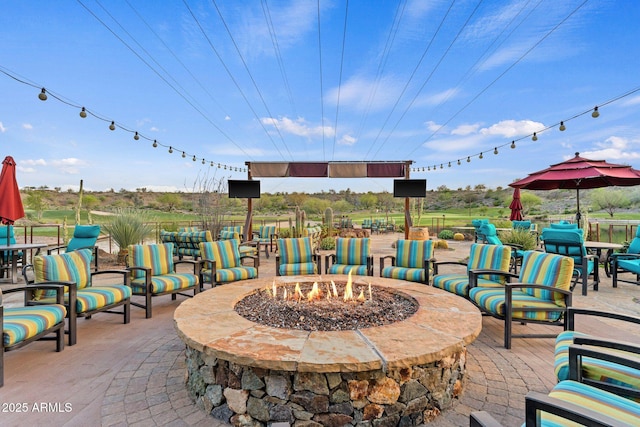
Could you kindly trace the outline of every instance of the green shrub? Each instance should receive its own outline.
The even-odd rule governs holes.
[[[503,244],[516,244],[522,246],[524,250],[532,250],[536,248],[537,242],[536,236],[528,230],[522,229],[513,229],[509,230],[499,232],[499,237]]]
[[[320,247],[323,250],[331,250],[335,249],[335,239],[332,237],[326,237],[321,240]]]
[[[438,238],[441,239],[449,240],[454,238],[454,232],[450,230],[443,230],[438,234]]]
[[[127,208],[123,209],[119,209],[116,214],[109,223],[105,224],[104,228],[111,236],[120,249],[120,251],[127,249],[129,245],[137,244],[141,242],[147,237],[153,233],[154,228],[151,222],[151,218],[144,212],[136,209]]]

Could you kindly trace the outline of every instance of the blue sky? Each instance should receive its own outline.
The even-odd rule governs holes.
[[[640,55],[640,4],[633,0],[405,1],[259,1],[185,0],[176,2],[80,0],[76,1],[3,2],[0,17],[2,48],[0,63],[0,143],[4,152],[17,160],[19,186],[77,188],[82,179],[87,190],[136,189],[192,191],[203,179],[246,179],[245,161],[415,161],[411,178],[426,178],[429,190],[444,185],[452,189],[481,184],[494,189],[579,153],[585,157],[640,166]],[[262,179],[262,192],[352,189],[356,191],[392,191],[392,179]],[[50,93],[47,102],[37,99],[42,86]],[[601,115],[595,120],[589,112],[598,104]],[[90,113],[86,119],[78,116],[82,105]],[[566,131],[558,131],[559,121],[565,121]],[[133,140],[135,131],[144,137]],[[107,128],[113,120],[117,130]]]

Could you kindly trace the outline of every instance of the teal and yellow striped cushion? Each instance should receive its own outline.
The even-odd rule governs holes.
[[[279,272],[281,276],[294,275],[298,275],[317,274],[317,264],[313,262],[309,262],[305,263],[280,264],[279,268]]]
[[[194,287],[199,283],[196,275],[183,273],[177,274],[174,273],[151,277],[152,290],[152,294],[158,294],[166,292],[189,289]],[[144,278],[136,278],[131,281],[131,286],[135,294],[145,294],[145,283]]]
[[[281,264],[290,264],[313,263],[313,254],[311,238],[307,237],[297,238],[277,239],[277,245]]]
[[[258,271],[255,267],[244,266],[240,267],[221,269],[216,269],[216,276],[215,283],[227,283],[241,280],[252,279],[258,277]],[[204,280],[211,281],[211,269],[204,269],[202,272]]]
[[[259,235],[258,240],[262,242],[270,242],[271,240],[271,236],[276,234],[276,226],[261,226],[259,229]]]
[[[151,275],[154,276],[168,274],[174,272],[173,250],[174,245],[171,243],[163,244],[139,245],[133,245],[129,246],[129,255],[128,262],[129,266],[147,267],[151,269]],[[132,279],[144,278],[144,272],[140,270],[132,270]]]
[[[519,283],[537,284],[549,286],[549,290],[543,289],[527,289],[524,291],[536,298],[546,301],[552,301],[559,305],[564,305],[563,295],[553,291],[553,288],[568,290],[570,289],[574,265],[573,259],[568,257],[536,251],[526,251],[523,257],[522,266],[519,276]]]
[[[640,390],[640,371],[626,366],[594,358],[582,357],[582,375],[587,378],[636,389]],[[563,381],[569,379],[569,364],[568,347],[574,343],[574,337],[589,335],[580,332],[572,331],[564,331],[558,335],[556,339],[555,350],[554,371],[559,381]],[[639,355],[627,352],[619,352],[627,358],[640,358]],[[615,352],[615,350],[609,350]]]
[[[429,240],[417,241],[419,240],[408,240],[400,239],[396,241],[396,267],[415,268],[420,269],[424,268],[424,260],[429,259],[433,257],[433,241]]]
[[[239,225],[241,226],[223,226],[221,230],[221,232],[224,231],[228,231],[238,233],[239,235],[243,234],[243,226]]]
[[[442,289],[460,296],[467,297],[469,293],[469,279],[468,275],[456,274],[446,274],[444,275],[436,275],[433,280],[433,286]],[[477,278],[477,285],[480,287],[488,287],[504,289],[503,284],[493,281],[481,278]]]
[[[467,270],[486,269],[498,270],[508,272],[511,259],[511,247],[502,245],[497,245],[477,244],[475,243],[471,245],[469,259],[467,266]],[[493,275],[484,275],[478,277],[494,282],[505,283],[507,279],[503,276]]]
[[[640,404],[634,401],[594,387],[589,386],[579,382],[567,380],[559,383],[555,386],[549,394],[550,397],[556,398],[565,402],[569,402],[579,406],[608,416],[630,426],[637,426],[640,418]],[[544,427],[567,426],[579,426],[580,424],[570,422],[564,418],[542,412],[541,417],[541,422],[539,425]]]
[[[338,264],[334,264],[329,267],[328,274],[349,274],[366,276],[368,274],[367,265],[350,265]]]
[[[227,230],[222,230],[219,235],[220,236],[220,240],[227,240],[231,239],[240,240],[240,237],[238,232]]]
[[[76,309],[77,313],[83,313],[94,310],[123,301],[131,297],[132,292],[130,287],[123,285],[106,285],[104,286],[93,286],[77,291],[76,298]],[[48,297],[40,300],[43,302],[52,304],[55,303],[55,297]],[[68,304],[68,293],[65,293],[64,298],[65,304]]]
[[[82,289],[90,285],[90,267],[92,256],[92,250],[88,248],[66,253],[40,256],[36,256],[34,260],[34,265],[35,279],[36,283],[51,281],[66,281],[76,283],[77,289]],[[36,291],[36,300],[43,296],[54,296],[56,291],[48,290],[43,294],[40,292]]]
[[[513,319],[523,319],[541,321],[557,321],[563,313],[559,311],[543,312],[530,311],[526,309],[536,308],[557,309],[559,306],[552,301],[548,301],[542,300],[518,289],[514,289],[512,293],[512,315]],[[477,304],[481,310],[501,316],[505,316],[505,288],[474,287],[469,290],[469,298]]]
[[[426,281],[424,268],[413,268],[390,266],[386,266],[382,271],[381,277],[415,282],[419,282],[423,283]]]
[[[57,305],[5,308],[4,311],[3,334],[3,346],[8,347],[31,338],[63,321],[66,315],[66,310],[64,306],[55,304]]]
[[[347,265],[364,265],[366,266],[368,258],[370,254],[370,238],[336,238],[336,264]]]
[[[241,266],[240,262],[239,241],[235,239],[230,239],[228,240],[221,240],[214,242],[206,242],[200,243],[200,252],[203,259],[216,261],[216,269],[223,269],[239,267]]]

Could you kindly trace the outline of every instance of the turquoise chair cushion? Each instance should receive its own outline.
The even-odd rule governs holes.
[[[513,222],[512,220],[512,225],[513,229],[515,229],[530,230],[531,226],[531,221],[525,220],[517,221],[519,220],[514,220]]]
[[[192,274],[176,273],[153,276],[151,276],[152,294],[157,294],[193,288],[198,284],[197,276]],[[141,294],[145,294],[145,283],[144,278],[136,278],[131,281],[131,286],[134,293]]]
[[[353,275],[359,275],[366,276],[368,273],[366,265],[350,265],[338,264],[334,264],[329,267],[328,274],[347,274],[351,273]]]
[[[640,371],[626,366],[606,361],[595,358],[583,357],[582,362],[582,373],[583,377],[640,390]],[[556,339],[555,348],[554,371],[559,381],[569,380],[569,346],[573,344],[575,337],[584,337],[589,335],[584,333],[573,331],[562,331]],[[619,352],[625,356],[623,357],[639,359],[640,355],[627,352]]]
[[[92,248],[95,246],[100,233],[100,225],[76,225],[74,229],[73,237],[69,242],[65,251],[68,252],[83,248]]]
[[[550,224],[550,228],[555,229],[574,230],[578,229],[578,225],[574,223],[570,223],[565,221],[563,221],[556,223],[552,223]]]
[[[281,276],[292,275],[300,275],[317,274],[317,264],[314,262],[308,262],[306,263],[298,263],[284,264],[280,264],[279,269],[279,273]]]
[[[63,321],[66,315],[66,310],[64,306],[55,304],[56,305],[4,308],[3,335],[3,343],[4,347],[12,346],[35,336]]]
[[[238,267],[222,269],[216,269],[216,277],[214,281],[216,283],[228,283],[243,280],[252,279],[258,277],[258,271],[255,267],[245,266],[243,267]],[[211,269],[203,269],[202,273],[204,280],[211,281]]]
[[[381,277],[388,278],[396,279],[415,282],[419,282],[423,283],[426,281],[424,268],[412,268],[392,266],[388,266],[382,269]]]

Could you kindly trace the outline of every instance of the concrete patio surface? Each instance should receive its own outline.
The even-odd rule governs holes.
[[[226,425],[207,415],[190,401],[184,386],[185,373],[184,346],[174,329],[173,312],[185,297],[172,301],[168,295],[153,299],[153,319],[145,319],[143,310],[132,306],[131,324],[121,324],[121,316],[98,314],[89,319],[78,319],[78,344],[56,354],[54,342],[37,342],[15,351],[5,353],[5,385],[0,390],[0,426],[126,426],[221,426]],[[444,411],[430,426],[446,427],[468,425],[469,412],[485,409],[506,426],[520,425],[524,416],[524,395],[530,391],[548,392],[556,382],[553,370],[553,339],[514,339],[512,350],[503,348],[503,323],[496,319],[485,317],[480,335],[468,348],[468,380],[463,394],[451,409]],[[600,290],[582,297],[578,288],[574,291],[574,305],[640,315],[640,286],[623,283],[614,289],[602,270]],[[590,320],[579,327],[596,334],[640,343],[640,331],[629,327],[615,327],[608,322]],[[379,275],[378,257],[395,253],[391,242],[403,236],[397,232],[372,236],[372,251],[375,261],[374,275]],[[438,260],[459,260],[468,256],[470,242],[450,242],[450,250],[437,250],[435,255]],[[275,275],[275,256],[266,259],[262,252],[259,274],[263,278]],[[560,332],[559,327],[514,324],[514,331]]]

